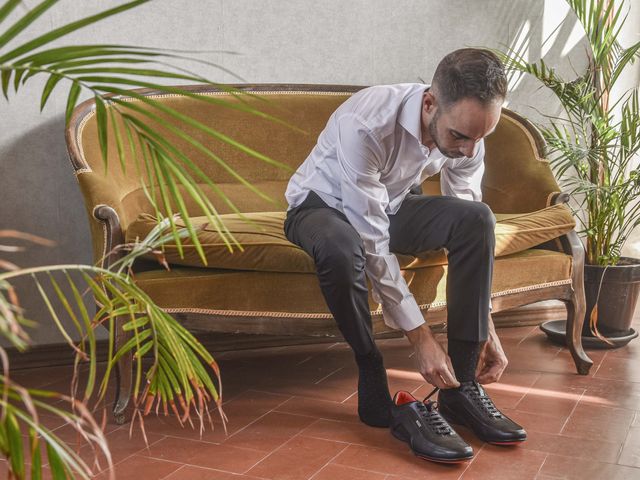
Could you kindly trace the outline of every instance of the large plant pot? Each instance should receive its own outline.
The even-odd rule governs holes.
[[[640,259],[622,257],[618,265],[606,267],[594,265],[585,265],[585,281],[586,313],[582,333],[582,343],[585,348],[615,348],[625,345],[631,340],[638,336],[638,332],[631,328],[633,317],[640,293]],[[553,321],[544,323],[541,327],[552,341],[566,345],[566,321]],[[594,336],[590,329],[590,316],[597,298],[598,314],[597,327],[600,333],[610,341],[611,345]]]

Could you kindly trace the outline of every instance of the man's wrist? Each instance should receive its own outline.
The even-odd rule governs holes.
[[[422,343],[426,339],[433,339],[433,334],[426,322],[415,328],[404,332],[408,339],[411,344],[415,346]]]

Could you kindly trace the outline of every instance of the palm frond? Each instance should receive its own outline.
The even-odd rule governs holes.
[[[570,82],[563,81],[545,61],[529,62],[517,51],[507,49],[502,55],[507,66],[534,76],[555,93],[565,110],[566,119],[559,119],[547,116],[548,125],[541,125],[540,129],[547,143],[554,171],[575,198],[579,218],[586,217],[581,233],[587,238],[587,262],[605,265],[614,264],[618,261],[622,247],[638,224],[632,215],[637,214],[638,183],[630,172],[633,159],[640,149],[640,112],[638,106],[638,88],[633,89],[612,102],[609,97],[612,88],[622,71],[636,60],[640,51],[640,41],[628,48],[622,48],[618,41],[621,30],[628,18],[628,7],[625,1],[615,2],[608,0],[567,0],[583,27],[590,45],[589,66],[584,74]],[[618,117],[612,112],[615,108],[621,110]]]
[[[112,468],[113,464],[107,442],[102,430],[84,404],[68,396],[53,392],[23,388],[5,375],[0,375],[0,387],[5,393],[0,400],[2,415],[0,419],[0,454],[7,459],[10,474],[17,479],[27,479],[26,463],[30,460],[30,478],[42,478],[43,465],[42,458],[45,452],[53,479],[83,478],[88,479],[93,477],[92,470],[77,452],[41,423],[40,419],[45,415],[56,418],[75,430],[91,449],[97,452],[106,460],[109,478],[115,478]],[[26,450],[22,436],[29,436],[29,441]],[[61,408],[64,404],[68,405],[69,409]]]
[[[145,374],[144,384],[140,374],[134,386],[135,405],[146,415],[153,404],[171,405],[173,410],[178,405],[182,411],[180,416],[183,421],[190,419],[192,408],[201,420],[208,411],[208,401],[214,401],[222,419],[221,396],[211,378],[212,372],[217,378],[217,384],[220,385],[219,369],[214,359],[185,328],[155,304],[134,282],[126,273],[137,256],[158,250],[159,244],[173,237],[167,232],[168,219],[141,241],[118,249],[131,249],[130,253],[114,265],[115,271],[84,265],[63,265],[32,267],[0,274],[0,284],[7,284],[16,277],[30,276],[39,291],[53,322],[75,352],[79,362],[89,362],[89,374],[83,397],[84,402],[91,396],[94,388],[98,386],[97,400],[101,401],[104,397],[111,371],[121,356],[132,353],[138,371],[142,372],[142,359],[151,356],[152,365]],[[95,329],[102,325],[109,326],[110,342],[112,346],[115,333],[115,319],[124,318],[123,330],[132,336],[119,350],[110,350],[107,360],[107,368],[101,379],[97,378],[95,359],[97,355]],[[84,306],[83,290],[93,294],[101,308],[92,317]],[[71,321],[70,329],[66,327],[54,305],[55,298]],[[0,304],[13,305],[12,300],[0,295]],[[72,293],[71,299],[63,293],[63,282]],[[83,285],[73,278],[73,271],[80,275]],[[163,349],[172,354],[164,359],[162,353]],[[184,236],[189,234],[183,230],[180,235]],[[81,338],[77,342],[71,338]]]

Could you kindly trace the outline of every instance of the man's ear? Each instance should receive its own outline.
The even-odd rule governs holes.
[[[423,110],[424,110],[428,113],[432,113],[434,108],[436,108],[436,100],[432,92],[429,90],[430,91],[426,91],[423,97]]]

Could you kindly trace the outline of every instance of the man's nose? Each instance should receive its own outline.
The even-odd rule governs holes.
[[[468,140],[470,141],[465,142],[461,149],[460,149],[464,156],[468,157],[469,158],[474,156],[477,150],[477,143],[472,140]]]

